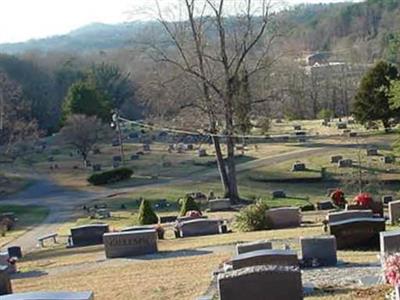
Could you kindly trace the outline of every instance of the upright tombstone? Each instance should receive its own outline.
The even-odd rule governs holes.
[[[392,225],[398,223],[400,218],[400,200],[396,200],[398,201],[393,201],[388,204],[388,206],[389,220]]]
[[[331,163],[337,163],[344,158],[343,157],[342,155],[333,155],[335,156],[331,156]]]
[[[353,166],[353,162],[352,159],[341,159],[340,161],[339,159],[338,166],[340,168],[349,168]]]
[[[115,156],[113,156],[113,162],[122,162],[122,157],[119,155]]]
[[[338,122],[340,123],[337,123],[337,129],[347,129],[347,124],[342,122]]]
[[[302,125],[295,125],[293,126],[294,130],[296,130],[297,131],[302,129],[301,126]]]
[[[8,267],[7,265],[0,265],[0,295],[5,295],[12,294],[12,290],[11,281],[9,275],[7,271]]]
[[[267,250],[272,249],[272,243],[269,241],[264,240],[261,240],[252,242],[244,243],[240,243],[236,245],[236,254],[238,255],[249,252],[260,250]]]
[[[279,266],[263,266],[257,266],[231,271],[225,273],[219,274],[217,278],[219,295],[219,300],[241,300],[245,299],[258,300],[303,300],[303,290],[301,278],[301,273],[299,267]]]
[[[385,231],[385,218],[354,218],[356,219],[351,219],[337,222],[329,223],[329,230],[330,234],[336,236],[337,248],[340,249],[353,249],[351,250],[362,248],[375,249],[379,247],[379,238],[380,232]]]
[[[146,230],[121,232],[105,233],[103,237],[105,252],[107,258],[130,257],[135,256],[156,253],[157,251],[157,233],[155,229],[150,229]]]
[[[387,204],[393,201],[394,200],[392,195],[386,195],[382,196],[382,202],[385,204]]]
[[[272,197],[275,198],[286,198],[286,193],[282,190],[277,190],[272,192]]]
[[[400,252],[400,232],[398,229],[397,231],[393,231],[383,232],[380,233],[380,255],[382,262],[386,255],[388,255]]]
[[[378,154],[378,149],[375,147],[371,147],[367,149],[367,156],[377,156]]]
[[[331,200],[324,200],[326,201],[321,201],[317,203],[317,209],[320,210],[329,210],[334,208],[333,204]]]
[[[103,243],[103,234],[109,232],[109,226],[106,224],[92,224],[86,225],[71,228],[71,235],[73,246],[85,246],[101,244]]]
[[[266,211],[266,216],[267,218],[271,223],[273,229],[285,228],[298,227],[301,225],[301,218],[300,209],[296,207],[282,207],[284,208],[280,208],[270,209]]]
[[[203,219],[195,219],[193,220],[183,221],[178,223],[177,228],[180,234],[180,237],[186,237],[195,236],[208,235],[217,234],[221,233],[221,228],[222,222],[221,220]]]
[[[333,236],[320,236],[316,237],[304,237],[300,238],[300,242],[303,262],[307,265],[312,264],[316,259],[318,266],[333,266],[337,264],[337,253],[336,238]]]
[[[373,214],[372,210],[344,210],[346,211],[334,212],[330,213],[327,215],[327,219],[329,223],[337,222],[358,218],[372,218]]]
[[[1,300],[94,300],[94,292],[29,292],[27,293],[18,293],[1,297]]]
[[[92,167],[93,172],[99,172],[103,169],[102,168],[101,164],[94,164]]]
[[[300,171],[305,171],[306,169],[306,165],[303,163],[297,162],[293,164],[292,169],[293,172]]]
[[[210,212],[211,211],[223,211],[230,210],[231,208],[231,204],[230,199],[213,199],[215,200],[210,200],[208,203]]]
[[[198,149],[198,157],[206,157],[207,155],[206,149]]]
[[[396,157],[392,155],[388,155],[390,156],[385,156],[381,158],[381,161],[385,164],[394,164],[396,161]]]
[[[148,143],[144,144],[143,145],[143,151],[150,152],[151,151],[150,144],[146,144]]]
[[[265,250],[259,250],[240,254],[234,257],[230,262],[234,270],[242,268],[254,266],[259,265],[269,265],[292,266],[298,266],[299,264],[298,258],[296,252],[291,250],[275,249],[267,249]]]

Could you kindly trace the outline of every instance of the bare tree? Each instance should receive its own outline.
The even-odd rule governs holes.
[[[152,56],[158,63],[172,65],[177,73],[184,74],[186,78],[191,78],[200,91],[200,97],[192,97],[191,101],[186,103],[184,107],[195,107],[202,111],[208,120],[208,131],[212,137],[217,159],[218,167],[225,194],[234,204],[240,199],[237,186],[234,149],[235,143],[235,134],[239,131],[235,117],[235,104],[242,95],[243,87],[262,71],[266,71],[274,61],[271,50],[274,41],[278,36],[276,23],[271,12],[271,1],[263,0],[259,1],[243,0],[232,1],[216,0],[176,0],[181,6],[184,19],[179,21],[168,19],[165,12],[160,5],[161,2],[156,0],[158,11],[158,20],[165,30],[168,40],[151,43],[153,49]],[[221,146],[221,135],[226,143],[228,157],[224,158]],[[261,99],[248,98],[249,104],[260,103]]]
[[[16,82],[8,78],[8,76],[4,73],[0,72],[0,124],[0,144],[3,154],[10,155],[15,158],[21,154],[21,149],[28,149],[30,143],[34,142],[39,136],[40,132],[36,120],[32,118],[29,104],[24,98],[21,86]]]
[[[64,126],[60,132],[61,137],[65,143],[71,145],[78,151],[82,158],[83,162],[86,167],[88,158],[89,153],[93,148],[104,136],[104,133],[108,131],[98,118],[94,116],[78,115],[71,115],[67,120]]]

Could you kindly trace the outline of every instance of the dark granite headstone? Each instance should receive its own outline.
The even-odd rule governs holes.
[[[385,219],[381,218],[357,218],[337,222],[329,223],[329,228],[330,234],[336,236],[337,248],[340,249],[357,249],[362,248],[375,249],[379,247],[379,236],[380,232],[385,231]]]
[[[342,155],[333,155],[335,156],[331,156],[331,163],[337,163],[344,158],[343,157]]]
[[[305,171],[306,169],[306,165],[303,163],[294,163],[292,167],[292,171],[294,172],[299,171]]]
[[[263,250],[258,250],[237,255],[230,262],[234,270],[237,269],[259,265],[274,265],[295,266],[299,265],[297,254],[296,252],[291,250],[273,249],[267,249]]]
[[[219,299],[222,300],[278,300],[303,300],[303,290],[300,270],[298,267],[278,266],[255,266],[219,274],[217,279],[218,283]]]
[[[113,161],[116,162],[121,162],[122,161],[122,157],[120,156],[113,156]]]
[[[378,149],[376,148],[370,148],[368,149],[367,150],[367,156],[377,156],[378,154]]]
[[[96,172],[100,172],[102,170],[102,166],[99,164],[94,164],[92,167],[93,171]]]
[[[0,300],[94,300],[94,296],[93,292],[30,292],[28,293],[18,293],[1,297]]]
[[[160,219],[160,223],[169,223],[177,221],[177,216],[160,216],[159,219]]]
[[[198,157],[206,157],[207,155],[206,149],[198,149]]]
[[[282,190],[276,190],[278,191],[273,191],[272,193],[272,197],[275,198],[286,198],[286,193]]]
[[[353,161],[350,159],[341,159],[340,161],[339,159],[338,166],[340,168],[349,168],[353,166]]]
[[[0,265],[0,295],[5,295],[12,294],[12,290],[11,281],[9,275],[7,271],[8,270],[8,266],[6,265]]]
[[[22,258],[22,252],[21,247],[15,246],[11,247],[10,246],[7,250],[10,258],[11,257],[15,257],[19,259]]]
[[[303,262],[307,265],[311,264],[316,260],[319,266],[333,266],[337,264],[337,258],[336,249],[337,251],[336,242],[336,238],[333,236],[320,236],[318,237],[302,237],[300,240],[302,255]]]
[[[393,201],[394,200],[392,195],[386,195],[382,196],[382,202],[386,204],[387,204]]]
[[[332,201],[328,200],[324,201],[321,201],[317,203],[317,209],[320,210],[329,210],[334,208]]]
[[[91,224],[89,225],[85,225],[77,227],[71,228],[71,235],[73,246],[83,246],[94,245],[103,243],[103,234],[109,232],[109,226],[106,224]]]
[[[155,229],[151,229],[149,230],[131,231],[123,232],[119,232],[105,233],[103,237],[105,252],[107,258],[128,257],[156,253],[157,251],[157,234]]]

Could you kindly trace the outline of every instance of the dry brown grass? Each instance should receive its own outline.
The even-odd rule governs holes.
[[[158,299],[193,299],[201,294],[208,288],[211,278],[211,273],[221,262],[230,256],[227,254],[213,254],[211,255],[203,255],[192,257],[186,257],[171,259],[166,259],[138,262],[131,262],[127,261],[126,264],[115,266],[108,266],[85,270],[77,270],[69,272],[63,272],[57,275],[39,277],[34,279],[30,278],[15,280],[13,282],[13,287],[15,292],[35,291],[46,290],[62,290],[77,291],[92,290],[95,294],[95,300],[109,300]]]

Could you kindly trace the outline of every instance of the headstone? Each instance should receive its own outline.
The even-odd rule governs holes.
[[[347,129],[347,124],[345,123],[337,123],[337,129]]]
[[[272,249],[272,244],[270,241],[262,240],[258,240],[260,241],[256,241],[247,243],[240,243],[236,245],[236,254],[238,255],[249,252],[260,250],[267,250]]]
[[[295,125],[293,126],[294,130],[301,130],[301,125]]]
[[[198,157],[206,157],[207,155],[206,149],[198,149]]]
[[[113,161],[116,162],[122,162],[122,157],[118,155],[119,156],[113,156]]]
[[[372,210],[345,210],[347,211],[334,212],[330,213],[327,215],[327,219],[329,223],[343,221],[358,218],[372,218],[373,214]]]
[[[268,220],[269,221],[270,221],[273,229],[286,228],[295,227],[299,227],[301,224],[301,216],[299,208],[295,207],[282,207],[284,208],[280,208],[270,209],[266,211],[266,216]]]
[[[198,215],[200,216],[185,216],[177,217],[177,221],[180,222],[188,221],[192,220],[201,219],[207,219],[207,216],[202,216]]]
[[[102,166],[99,164],[94,164],[92,168],[94,172],[100,172],[102,170]]]
[[[376,148],[368,148],[367,151],[367,156],[377,156],[378,154],[378,149]]]
[[[382,262],[387,254],[388,255],[395,253],[399,253],[400,251],[400,232],[398,229],[397,231],[393,231],[383,232],[380,233],[380,255]]]
[[[211,211],[223,211],[230,210],[231,208],[231,204],[230,199],[213,199],[215,200],[210,200],[208,203],[210,212]]]
[[[393,196],[391,195],[386,195],[382,196],[382,202],[386,204],[387,204],[393,201]]]
[[[349,132],[349,137],[357,137],[357,132]]]
[[[106,257],[108,258],[129,257],[147,254],[157,253],[157,234],[155,229],[150,230],[121,232],[105,233],[103,237],[104,244]]]
[[[30,292],[28,293],[18,293],[1,297],[1,300],[94,300],[94,292]]]
[[[115,169],[120,167],[120,163],[119,162],[115,162],[115,160],[112,165],[113,168]]]
[[[195,220],[191,220],[180,222],[177,226],[181,237],[197,236],[206,235],[217,234],[221,233],[220,227],[221,227],[222,220],[203,219],[193,219]]]
[[[329,210],[334,208],[332,201],[328,200],[324,201],[321,201],[317,203],[317,209],[320,210]]]
[[[257,300],[303,300],[303,290],[301,278],[301,273],[299,267],[277,266],[256,266],[219,274],[217,279],[219,295],[219,300],[242,300],[246,299]]]
[[[284,191],[282,190],[276,190],[278,191],[273,191],[272,193],[272,197],[275,198],[286,198],[286,195]]]
[[[400,218],[400,200],[396,200],[398,201],[393,201],[388,204],[388,206],[389,220],[392,225],[398,223]]]
[[[266,250],[259,250],[240,254],[234,257],[230,262],[234,270],[242,268],[254,266],[259,265],[269,265],[292,266],[298,266],[299,264],[298,258],[296,252],[291,250],[275,249],[268,249]]]
[[[140,159],[140,156],[138,154],[135,154],[131,155],[130,159],[132,160],[136,160]]]
[[[386,164],[391,164],[396,162],[394,161],[396,161],[394,156],[383,156],[385,157],[381,157],[381,161]]]
[[[160,221],[161,224],[166,223],[171,223],[177,221],[177,216],[161,216],[159,217]]]
[[[143,144],[143,151],[144,151],[148,152],[151,151],[150,146],[150,144]]]
[[[120,145],[120,144],[119,140],[113,140],[112,142],[112,146],[115,147],[121,146]]]
[[[10,247],[7,249],[9,257],[15,257],[19,259],[22,258],[22,252],[21,247],[15,246],[11,247]]]
[[[109,232],[109,226],[106,224],[92,224],[88,225],[85,225],[77,227],[71,228],[71,235],[72,241],[74,246],[83,246],[94,245],[103,243],[103,234]]]
[[[292,169],[293,172],[298,171],[305,171],[306,169],[306,165],[303,163],[302,163],[297,162],[293,164]]]
[[[344,158],[343,157],[342,155],[333,155],[335,156],[331,156],[331,163],[337,163]]]
[[[300,242],[303,262],[304,262],[308,265],[316,260],[319,266],[333,266],[337,264],[337,257],[336,250],[337,252],[336,242],[336,238],[333,236],[319,236],[317,237],[304,237],[300,238]]]
[[[186,146],[186,150],[192,151],[194,148],[193,144],[187,144]]]
[[[12,290],[11,281],[9,275],[7,271],[8,267],[7,265],[0,265],[0,295],[5,295],[12,294]]]
[[[329,223],[329,228],[330,234],[335,236],[337,244],[337,249],[356,249],[363,248],[374,249],[379,247],[379,236],[380,232],[385,231],[385,218],[356,218],[355,219],[351,219],[337,222]]]
[[[340,168],[349,168],[353,166],[353,162],[352,159],[341,159],[340,161],[339,159],[338,166]]]

